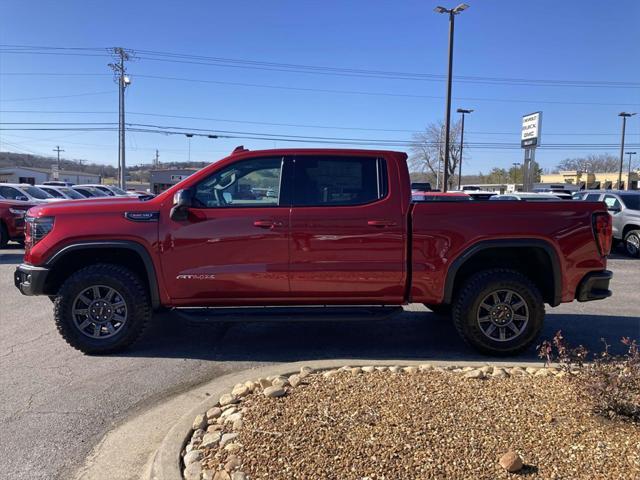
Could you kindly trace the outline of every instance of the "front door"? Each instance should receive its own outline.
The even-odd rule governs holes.
[[[275,299],[289,296],[288,263],[289,218],[290,208],[282,197],[280,187],[285,160],[279,156],[242,160],[227,166],[208,177],[194,187],[193,204],[186,221],[174,221],[168,218],[160,237],[163,250],[162,266],[169,295],[177,305],[222,305],[262,303],[261,299]]]
[[[624,226],[623,224],[622,205],[619,199],[614,195],[610,194],[606,194],[603,198],[609,212],[612,216],[612,225],[613,237],[617,239],[622,239],[622,233]]]
[[[291,233],[291,294],[297,301],[306,303],[379,304],[400,302],[404,296],[405,274],[405,223],[400,203],[401,192],[388,190],[398,188],[399,182],[396,172],[387,172],[386,162],[382,159],[359,156],[297,156],[294,161],[294,186],[292,190]]]

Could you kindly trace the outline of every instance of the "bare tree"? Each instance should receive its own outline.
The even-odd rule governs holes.
[[[411,154],[409,160],[410,171],[423,174],[434,186],[438,177],[441,188],[444,175],[444,147],[445,143],[444,122],[430,123],[423,132],[415,133],[412,138]],[[461,122],[457,121],[451,125],[449,156],[449,189],[453,188],[457,183],[457,173],[460,160],[461,145],[460,144]]]
[[[569,158],[560,161],[557,167],[557,171],[577,170],[588,173],[601,172],[618,172],[620,161],[618,157],[606,153],[604,154],[590,154],[585,157]]]

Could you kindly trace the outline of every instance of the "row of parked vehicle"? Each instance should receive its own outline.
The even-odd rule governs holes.
[[[0,199],[32,202],[35,204],[47,203],[52,201],[67,200],[76,200],[90,198],[121,197],[126,196],[139,196],[147,193],[141,192],[127,192],[113,185],[91,184],[86,184],[76,185],[65,182],[50,181],[39,185],[4,183],[0,183]]]
[[[102,199],[149,195],[144,192],[127,192],[115,186],[98,184],[88,184],[76,185],[65,182],[51,181],[38,185],[7,183],[0,183],[0,248],[4,247],[10,241],[22,242],[24,238],[24,218],[29,208],[37,205],[66,200]]]

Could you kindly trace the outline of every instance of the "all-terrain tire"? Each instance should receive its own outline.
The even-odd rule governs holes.
[[[453,322],[459,334],[466,343],[485,354],[501,356],[514,355],[526,349],[535,341],[543,325],[545,313],[544,302],[539,290],[527,277],[516,271],[505,269],[492,269],[477,273],[466,280],[454,301],[452,310]],[[526,323],[518,324],[512,323],[514,328],[521,331],[517,335],[509,327],[494,327],[492,334],[501,336],[503,328],[505,333],[513,336],[498,340],[486,334],[492,324],[496,325],[492,319],[487,322],[486,318],[492,318],[484,302],[496,292],[512,292],[513,298],[520,298],[514,307],[524,301],[524,306],[512,309],[511,316],[516,312],[522,313],[526,311],[528,319]],[[501,321],[509,321],[509,303],[494,302],[504,308],[495,311],[496,318]],[[498,297],[499,299],[508,297],[506,293],[502,293],[503,297]],[[506,311],[507,318],[499,318]]]
[[[630,256],[636,258],[640,257],[640,230],[630,230],[625,236],[624,240],[624,244],[625,252]]]
[[[124,350],[139,338],[146,326],[151,316],[151,303],[147,292],[138,276],[127,268],[118,265],[108,264],[95,264],[80,269],[67,278],[57,293],[54,302],[54,319],[59,332],[68,344],[86,354],[106,354]],[[116,332],[107,338],[95,338],[88,335],[87,330],[91,333],[91,327],[96,328],[97,323],[93,323],[84,329],[85,334],[73,318],[85,318],[90,321],[92,317],[74,317],[74,304],[81,294],[89,300],[95,300],[88,291],[94,286],[99,286],[98,291],[103,292],[113,289],[117,294],[118,303],[123,303],[126,310],[125,320]],[[108,333],[105,326],[100,332]]]

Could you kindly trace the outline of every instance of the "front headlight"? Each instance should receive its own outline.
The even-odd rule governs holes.
[[[30,246],[34,246],[48,234],[50,233],[54,225],[54,217],[33,217],[27,216],[26,220],[25,243]]]
[[[9,212],[13,215],[17,216],[21,218],[25,216],[27,210],[18,208],[9,208]]]

